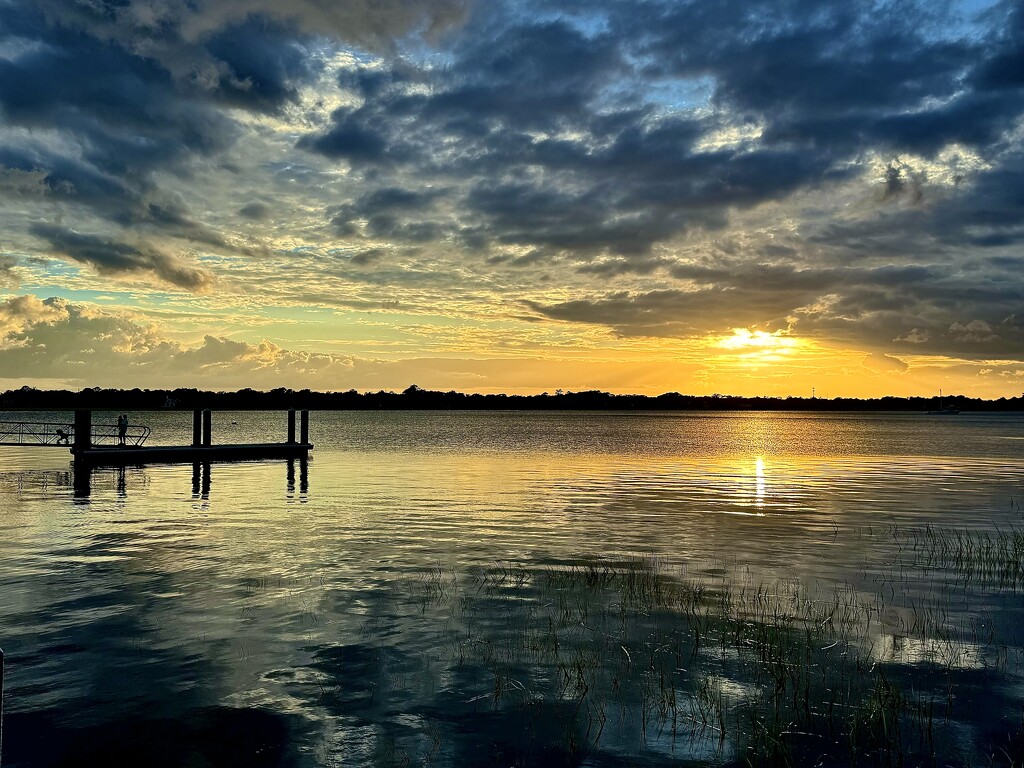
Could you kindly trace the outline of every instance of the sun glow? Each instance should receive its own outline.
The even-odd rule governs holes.
[[[741,350],[769,350],[775,352],[794,348],[802,345],[799,340],[788,336],[785,331],[777,331],[773,333],[758,330],[752,331],[745,328],[733,328],[733,336],[723,337],[718,340],[718,345],[726,349]]]
[[[778,362],[789,356],[799,348],[810,346],[809,342],[788,336],[787,331],[782,330],[771,333],[759,330],[750,330],[746,328],[734,328],[731,336],[718,337],[712,342],[713,346],[730,353],[728,356],[746,366],[756,366],[763,363]]]

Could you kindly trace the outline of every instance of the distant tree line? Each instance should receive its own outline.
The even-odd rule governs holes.
[[[361,393],[353,389],[342,392],[322,392],[281,388],[263,391],[248,388],[230,392],[182,388],[170,390],[86,388],[80,391],[35,389],[27,386],[0,394],[0,407],[8,409],[46,409],[149,410],[170,409],[267,410],[294,408],[326,410],[562,410],[681,411],[685,410],[758,411],[928,411],[942,406],[975,412],[1024,411],[1024,397],[987,400],[962,396],[900,398],[892,397],[861,399],[856,398],[746,397],[726,395],[695,396],[671,392],[655,396],[632,394],[618,395],[596,390],[574,392],[558,390],[553,394],[521,395],[464,393],[427,390],[413,385],[401,392],[383,391]]]

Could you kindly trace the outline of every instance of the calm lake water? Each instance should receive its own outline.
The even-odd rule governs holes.
[[[0,645],[6,654],[3,766],[106,765],[658,765],[676,760],[726,764],[742,762],[741,745],[725,738],[682,738],[683,726],[647,728],[641,698],[623,697],[619,678],[607,677],[620,702],[609,723],[593,687],[563,684],[562,648],[593,648],[593,609],[579,604],[552,656],[542,656],[532,627],[567,593],[553,575],[588,567],[653,567],[668,579],[697,581],[713,591],[733,584],[822,597],[841,593],[882,606],[858,637],[870,639],[865,658],[928,677],[956,709],[944,718],[948,749],[978,764],[1016,734],[1023,705],[1024,599],[1016,576],[976,563],[969,571],[935,531],[955,531],[972,542],[993,541],[1024,523],[1024,414],[688,414],[410,412],[312,413],[311,460],[95,469],[86,495],[75,483],[66,449],[0,448]],[[282,440],[287,426],[282,413],[216,413],[214,442]],[[701,659],[718,665],[714,678],[724,700],[756,685],[731,668],[724,640],[719,657],[700,650],[670,667],[682,696]],[[152,426],[151,444],[190,442],[191,413],[132,413],[132,422]],[[652,643],[633,618],[625,639],[606,644],[619,665]],[[599,608],[607,618],[622,608],[616,597]],[[942,605],[923,609],[942,587]]]

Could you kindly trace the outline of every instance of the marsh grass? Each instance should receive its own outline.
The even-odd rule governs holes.
[[[887,533],[900,548],[901,561],[906,567],[945,574],[953,577],[955,582],[965,586],[1017,590],[1024,588],[1024,529],[1013,525],[1006,530],[982,531],[961,530],[928,526],[922,527],[900,527],[892,524]]]
[[[758,582],[743,568],[702,567],[689,572],[669,569],[656,557],[620,560],[596,558],[537,566],[504,562],[459,573],[438,568],[422,575],[415,588],[423,612],[441,620],[450,667],[471,670],[490,683],[471,700],[518,722],[518,762],[529,765],[542,740],[558,740],[556,753],[568,764],[663,757],[711,764],[760,765],[1024,765],[1019,704],[1011,696],[990,694],[1019,684],[1020,640],[1000,638],[994,625],[970,610],[969,599],[987,603],[1021,589],[1024,536],[1017,530],[978,533],[934,528],[904,529],[894,526],[856,533],[863,539],[887,548],[889,561],[868,580],[873,589],[853,585],[809,586],[798,580]]]

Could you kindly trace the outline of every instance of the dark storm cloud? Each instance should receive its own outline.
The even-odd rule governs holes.
[[[297,86],[308,81],[313,71],[308,53],[295,38],[295,34],[265,19],[249,17],[243,22],[217,31],[204,41],[203,47],[213,60],[221,64],[214,97],[232,105],[255,110],[273,112],[283,103],[297,100]]]
[[[587,37],[564,22],[554,22],[470,31],[455,48],[453,63],[442,72],[417,70],[401,62],[388,72],[371,69],[341,72],[339,83],[363,99],[362,107],[337,110],[332,129],[306,139],[304,144],[331,157],[346,157],[356,162],[379,161],[386,158],[401,162],[428,163],[440,140],[457,139],[520,144],[526,137],[518,133],[525,130],[552,130],[591,120],[593,101],[604,85],[627,69],[615,40],[607,36]],[[432,89],[429,94],[416,93],[411,87],[426,84]],[[465,148],[473,154],[487,149],[474,144]]]
[[[243,206],[238,212],[239,215],[249,219],[258,221],[267,220],[272,214],[272,207],[266,203],[258,201],[254,201]]]
[[[163,0],[157,4],[149,0],[98,0],[70,3],[65,0],[34,0],[50,19],[68,27],[89,29],[98,36],[130,45],[145,39],[149,50],[159,47],[153,38],[172,36],[178,41],[191,42],[222,29],[245,23],[250,17],[262,17],[296,29],[304,36],[327,36],[374,51],[393,52],[401,39],[415,34],[432,41],[460,23],[466,12],[466,0],[373,0],[243,0]]]
[[[997,263],[1008,258],[1001,250],[1024,242],[1024,152],[1005,152],[992,167],[974,172],[969,182],[936,200],[928,207],[885,211],[871,219],[828,224],[808,237],[816,243],[830,248],[836,258],[844,260],[865,255],[916,258],[965,252],[958,261],[965,266],[983,259],[995,259]],[[887,197],[907,194],[906,183],[900,176],[895,179],[887,175],[884,189]],[[912,197],[928,195],[927,184],[908,191]]]
[[[442,189],[426,189],[416,192],[394,187],[377,189],[336,210],[330,219],[339,234],[346,236],[356,234],[359,230],[359,224],[363,222],[367,234],[374,238],[396,240],[415,243],[432,241],[444,234],[439,225],[422,218],[446,192]]]
[[[334,115],[335,124],[330,130],[319,136],[304,139],[300,144],[331,158],[343,158],[356,162],[366,162],[381,163],[399,153],[389,151],[386,139],[381,133],[365,125],[343,110]]]
[[[457,183],[450,187],[455,208],[476,216],[441,221],[459,240],[537,246],[552,250],[639,255],[690,226],[722,227],[728,206],[746,207],[784,195],[811,180],[840,175],[830,171],[831,159],[819,152],[742,148],[700,152],[692,147],[715,123],[712,119],[654,116],[648,107],[603,113],[600,103],[609,79],[629,71],[609,40],[591,40],[566,24],[554,23],[538,27],[522,27],[500,37],[493,45],[463,50],[464,59],[439,76],[428,96],[411,87],[428,77],[368,72],[345,73],[342,84],[355,88],[364,101],[359,107],[338,110],[329,130],[304,138],[300,145],[376,172],[387,169],[417,178],[435,177],[471,183],[460,196]],[[531,136],[536,131],[573,133],[573,138]],[[565,66],[566,51],[589,66]]]
[[[362,99],[358,106],[337,110],[330,128],[302,139],[303,146],[376,172],[389,170],[408,179],[445,178],[472,182],[468,193],[455,201],[460,209],[477,214],[469,224],[450,219],[438,222],[451,232],[485,241],[587,253],[605,252],[645,259],[651,247],[693,227],[722,228],[731,210],[783,199],[792,192],[852,175],[864,150],[913,151],[929,156],[954,142],[987,150],[1024,110],[1019,92],[971,90],[970,79],[992,53],[981,41],[933,36],[926,13],[911,7],[885,12],[846,3],[782,3],[686,3],[594,6],[606,19],[600,33],[587,33],[563,20],[513,24],[499,15],[471,28],[470,43],[454,47],[452,63],[443,69],[358,70],[341,73],[341,85]],[[714,112],[669,114],[645,95],[653,84],[681,88],[701,77],[713,83]],[[746,124],[763,126],[760,137],[729,145],[699,145],[714,130]]]
[[[44,240],[54,252],[93,267],[101,273],[107,274],[148,272],[175,286],[194,291],[200,291],[209,287],[212,277],[207,271],[189,265],[150,246],[137,246],[93,235],[82,234],[55,226],[35,223],[28,229],[32,234]]]
[[[1023,263],[1018,249],[1024,241],[1024,154],[1018,151],[1003,154],[989,169],[974,172],[969,182],[922,208],[887,210],[868,220],[828,224],[807,237],[819,247],[832,272],[840,273],[838,265],[887,259],[896,263],[916,262],[919,272],[909,281],[897,282],[890,273],[877,280],[838,286],[833,291],[841,296],[826,314],[806,319],[807,328],[851,340],[866,340],[907,353],[956,354],[971,358],[1017,357],[1024,348],[1024,335],[1019,320],[1024,302],[1024,282],[1020,278]]]
[[[944,200],[934,208],[929,224],[941,241],[954,245],[993,247],[1024,243],[1024,152],[1018,150],[1003,157],[994,167],[978,173],[972,184],[968,194]]]
[[[565,4],[566,16],[555,19],[539,6],[508,14],[499,6],[474,18],[444,67],[379,66],[342,71],[339,84],[358,101],[336,112],[330,126],[301,140],[304,147],[347,162],[370,183],[400,189],[413,200],[426,182],[444,187],[444,203],[401,213],[397,221],[410,219],[470,249],[523,246],[537,263],[572,256],[580,274],[613,280],[624,275],[666,275],[693,283],[691,289],[609,294],[555,305],[530,305],[542,317],[607,325],[621,334],[678,335],[759,322],[777,329],[795,321],[801,332],[831,334],[846,341],[978,357],[1021,352],[1020,328],[1005,322],[1022,296],[1004,250],[1024,237],[1020,152],[1010,131],[1024,112],[1024,4],[1002,3],[970,34],[948,7],[796,0],[766,2],[723,1]],[[689,231],[723,232],[736,212],[864,175],[866,156],[891,157],[873,209],[834,220],[809,218],[788,245],[716,256],[704,266],[687,265],[651,249]],[[954,187],[937,187],[922,168],[901,156],[932,159],[960,147],[988,164],[965,172]],[[346,236],[393,237],[402,229],[382,200],[379,213],[389,225],[356,229],[348,215],[334,218]],[[491,256],[490,265],[513,265],[513,256]],[[359,210],[365,222],[375,215],[368,203]]]
[[[147,225],[170,234],[208,242],[220,239],[195,222],[184,207],[163,198],[152,179],[154,171],[180,172],[194,156],[209,156],[223,149],[235,133],[233,123],[210,106],[186,97],[168,72],[152,59],[134,54],[111,41],[98,39],[81,30],[52,25],[35,9],[16,4],[0,6],[0,27],[4,43],[22,43],[20,54],[0,61],[0,113],[6,126],[30,129],[0,149],[0,163],[4,168],[41,174],[44,196],[57,203],[82,208],[121,226]],[[164,278],[180,285],[191,285],[194,275],[165,273]],[[56,140],[46,139],[39,131],[56,132]]]
[[[586,36],[562,21],[504,28],[492,36],[470,37],[470,44],[458,51],[458,57],[450,72],[449,86],[423,103],[423,116],[442,125],[452,116],[461,116],[463,122],[451,124],[469,134],[480,133],[495,127],[548,130],[575,123],[589,112],[602,85],[628,70],[616,40],[608,35]]]
[[[35,11],[16,5],[0,7],[0,28],[8,29],[8,41],[18,32],[34,44],[12,59],[0,59],[0,109],[7,124],[66,131],[77,139],[84,158],[97,172],[118,175],[135,175],[192,153],[208,154],[222,148],[232,132],[230,122],[215,111],[185,97],[168,72],[154,60],[131,53],[114,43],[99,40],[85,33],[51,26]],[[14,30],[6,25],[12,15],[20,18]]]
[[[999,64],[1019,42],[1007,38],[999,42],[939,37],[932,14],[911,4],[878,5],[796,0],[769,3],[731,0],[714,4],[676,3],[651,18],[623,16],[618,19],[632,34],[644,39],[650,73],[662,76],[709,76],[715,79],[715,101],[740,113],[767,121],[764,142],[825,147],[837,158],[861,148],[913,151],[928,155],[955,141],[984,148],[1010,126],[1024,104],[1011,79],[984,77],[987,68],[1005,69]],[[970,87],[979,77],[992,87],[982,89]]]
[[[154,233],[225,251],[238,251],[223,235],[202,223],[183,198],[167,194],[155,178],[161,172],[188,180],[197,163],[213,164],[244,130],[223,108],[228,105],[267,113],[296,98],[297,85],[311,78],[314,70],[299,39],[285,27],[261,17],[249,17],[187,41],[182,30],[169,22],[139,29],[137,36],[117,35],[132,4],[78,6],[59,4],[32,5],[17,3],[0,5],[0,42],[13,52],[0,60],[0,115],[3,125],[29,131],[9,134],[0,149],[0,172],[38,175],[40,195],[61,206],[62,216],[87,212],[128,229],[146,228]],[[209,280],[205,271],[178,267],[147,252],[150,268],[164,279],[180,287],[197,288]],[[184,57],[190,64],[184,76],[175,69]]]
[[[1024,3],[1016,1],[1003,3],[1001,7],[1006,9],[1006,20],[1000,26],[997,36],[990,43],[993,48],[984,61],[975,70],[972,75],[972,84],[979,90],[1001,91],[1024,88]]]

